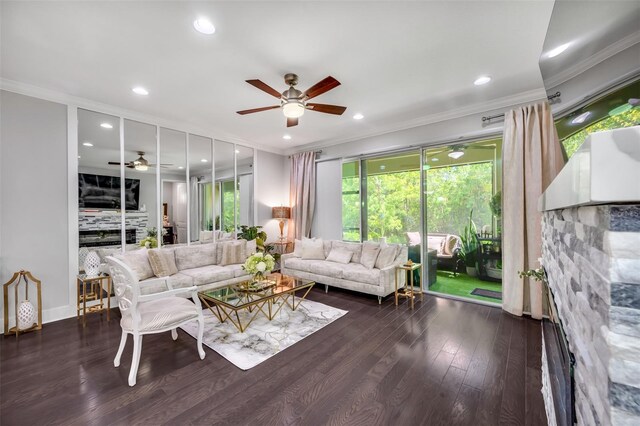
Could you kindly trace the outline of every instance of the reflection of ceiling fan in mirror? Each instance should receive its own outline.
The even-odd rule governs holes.
[[[447,156],[455,160],[456,160],[463,156],[468,149],[475,150],[495,150],[497,146],[493,145],[453,145],[440,151],[430,153],[429,151],[428,154],[431,157],[438,155],[442,153],[447,152]]]
[[[155,167],[157,164],[151,164],[143,157],[145,153],[141,151],[136,151],[139,157],[135,160],[125,163],[125,167],[137,170],[138,171],[146,171],[150,167]],[[107,163],[110,165],[116,165],[120,166],[122,164],[119,162],[111,162],[111,161]],[[165,167],[172,166],[172,164],[168,163],[164,163],[160,165],[161,168]]]
[[[298,82],[298,75],[289,73],[284,76],[285,82],[290,88],[281,93],[259,80],[246,80],[246,82],[280,100],[280,105],[237,111],[238,114],[243,115],[274,109],[282,108],[283,113],[287,119],[287,127],[298,126],[298,118],[302,116],[306,110],[337,115],[342,115],[347,107],[325,104],[309,103],[308,100],[318,96],[340,85],[340,82],[330,76],[317,83],[305,91],[302,92],[294,87]]]

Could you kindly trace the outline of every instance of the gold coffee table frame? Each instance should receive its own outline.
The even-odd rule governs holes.
[[[257,316],[262,313],[271,321],[285,305],[295,311],[313,288],[315,282],[297,279],[279,274],[273,274],[267,278],[268,283],[261,288],[251,288],[246,285],[250,282],[245,282],[215,289],[199,292],[199,297],[208,309],[223,323],[228,319],[241,333],[245,331]],[[244,325],[239,314],[242,309],[252,313]],[[303,292],[302,296],[296,296],[296,292]]]

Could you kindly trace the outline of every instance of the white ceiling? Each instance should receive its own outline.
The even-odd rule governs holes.
[[[553,1],[303,2],[76,2],[2,2],[1,39],[1,78],[11,80],[211,130],[214,138],[240,140],[279,151],[309,143],[337,142],[408,126],[432,115],[477,105],[479,110],[487,102],[543,88],[538,64]],[[306,111],[298,126],[287,130],[281,110],[274,110],[240,117],[234,111],[276,104],[277,100],[243,81],[258,78],[279,91],[286,89],[282,76],[289,71],[299,74],[301,91],[330,74],[343,84],[313,101],[349,107],[343,117]],[[212,37],[194,31],[192,23],[197,16],[208,16],[218,29]],[[494,77],[490,84],[476,88],[472,82],[483,73]],[[148,97],[135,96],[130,89],[139,84],[151,91]],[[356,111],[365,114],[365,120],[356,121],[351,118]],[[289,142],[281,138],[287,132],[293,137]]]

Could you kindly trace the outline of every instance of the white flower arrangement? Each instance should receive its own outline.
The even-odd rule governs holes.
[[[271,272],[275,266],[275,261],[274,257],[270,254],[266,254],[260,251],[250,256],[249,256],[242,267],[246,272],[255,276],[261,276],[263,277]]]

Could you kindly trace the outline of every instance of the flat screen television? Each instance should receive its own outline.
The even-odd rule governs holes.
[[[121,209],[120,177],[107,176],[83,173],[79,173],[79,208],[85,208],[108,209]],[[125,180],[125,210],[138,210],[139,204],[140,179],[126,179]]]

